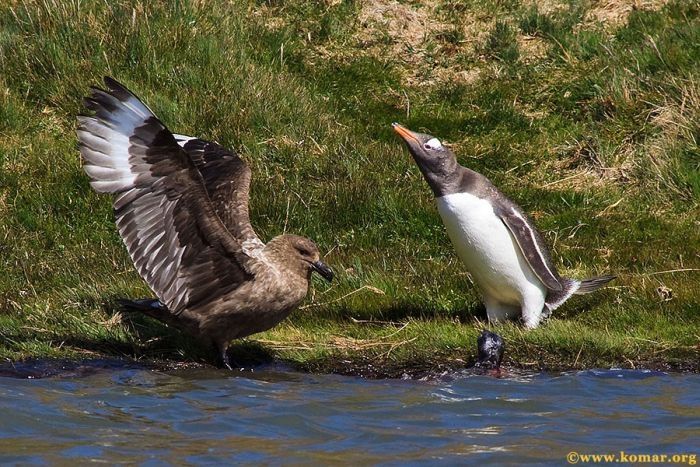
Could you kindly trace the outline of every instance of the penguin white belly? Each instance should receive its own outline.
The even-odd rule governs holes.
[[[522,305],[526,294],[546,296],[546,289],[531,269],[508,229],[494,211],[491,202],[467,193],[456,193],[437,198],[438,210],[459,258],[463,262],[486,299],[509,305]]]

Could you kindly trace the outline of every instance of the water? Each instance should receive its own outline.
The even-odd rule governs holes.
[[[0,463],[81,464],[91,460],[149,465],[245,463],[288,464],[331,463],[404,465],[414,463],[449,465],[479,462],[518,463],[528,462],[566,464],[566,454],[572,451],[583,453],[700,454],[700,375],[618,370],[580,372],[557,375],[533,374],[501,378],[457,374],[434,381],[372,380],[338,376],[301,374],[274,367],[247,372],[228,372],[209,369],[187,370],[166,373],[137,368],[93,369],[87,366],[60,376],[37,379],[0,377]]]

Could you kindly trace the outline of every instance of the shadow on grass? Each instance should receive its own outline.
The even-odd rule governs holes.
[[[66,343],[82,348],[102,353],[107,349],[115,350],[115,354],[137,359],[155,359],[189,363],[193,362],[211,364],[216,364],[218,360],[217,356],[210,346],[189,335],[138,312],[124,312],[113,299],[102,307],[107,315],[113,316],[117,313],[122,313],[121,323],[134,338],[134,342],[128,343],[122,341],[99,339],[92,340],[88,339],[75,340],[67,339]],[[243,341],[234,341],[229,348],[229,357],[234,365],[241,367],[252,367],[271,363],[275,356],[274,352],[257,342]]]
[[[314,310],[312,317],[306,316],[302,319],[327,320],[338,322],[358,319],[367,320],[403,322],[412,319],[424,320],[439,319],[455,319],[464,323],[476,320],[485,320],[487,316],[484,305],[480,303],[469,304],[465,303],[463,307],[448,309],[438,309],[434,307],[428,307],[424,304],[400,300],[375,310],[373,306],[365,312],[356,308],[344,307]]]

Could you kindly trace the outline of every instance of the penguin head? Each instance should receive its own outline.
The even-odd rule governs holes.
[[[478,356],[475,366],[479,368],[490,369],[499,369],[503,358],[504,348],[505,347],[503,339],[499,335],[484,329],[477,340],[478,350]]]
[[[459,166],[453,152],[443,145],[439,139],[431,135],[427,134],[414,132],[397,123],[393,123],[392,126],[394,130],[404,141],[427,182],[431,187],[436,196],[443,196],[443,187],[453,178],[458,176],[457,170]]]

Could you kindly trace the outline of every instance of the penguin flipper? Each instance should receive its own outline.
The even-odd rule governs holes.
[[[564,287],[562,280],[555,268],[549,255],[549,252],[541,236],[530,220],[518,209],[512,205],[504,209],[500,209],[496,211],[497,214],[509,230],[532,270],[549,290],[557,291],[561,291]]]

